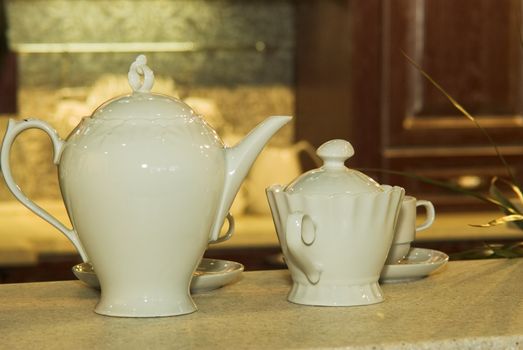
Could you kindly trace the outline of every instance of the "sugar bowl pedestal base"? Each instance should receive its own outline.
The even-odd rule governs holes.
[[[379,303],[384,300],[382,292],[378,282],[353,285],[345,285],[333,284],[325,285],[294,282],[292,287],[288,295],[288,301],[297,304],[319,306],[355,306]]]

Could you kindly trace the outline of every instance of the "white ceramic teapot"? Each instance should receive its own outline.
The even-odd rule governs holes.
[[[322,167],[303,174],[285,187],[274,185],[266,190],[276,229],[285,259],[293,280],[293,285],[287,299],[295,303],[309,305],[338,306],[364,305],[380,302],[383,298],[378,282],[383,267],[394,235],[394,228],[404,194],[403,188],[379,184],[359,171],[345,167],[344,162],[355,153],[352,146],[345,140],[331,140],[318,148],[317,155],[325,161]]]
[[[197,310],[188,292],[191,278],[209,242],[216,242],[229,237],[233,230],[233,222],[229,215],[229,229],[225,237],[219,237],[221,228],[238,189],[254,160],[272,135],[292,118],[286,116],[272,117],[263,122],[235,147],[226,148],[213,129],[186,104],[177,99],[162,95],[150,93],[155,78],[142,54],[129,68],[129,82],[133,90],[132,94],[113,99],[100,106],[91,117],[84,118],[64,142],[50,125],[40,120],[9,121],[1,154],[1,165],[8,188],[26,206],[66,235],[76,247],[84,260],[93,265],[101,285],[101,298],[95,309],[97,313],[114,316],[143,317],[185,314]],[[12,143],[19,133],[30,128],[42,129],[50,136],[54,147],[54,163],[58,166],[60,187],[73,228],[69,229],[25,196],[12,178],[9,163],[9,154]]]

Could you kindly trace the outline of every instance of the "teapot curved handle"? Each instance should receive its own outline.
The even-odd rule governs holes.
[[[310,259],[310,252],[306,252],[316,240],[316,229],[310,216],[298,211],[293,213],[288,216],[286,227],[286,237],[287,247],[290,253],[296,262],[298,267],[306,276],[309,282],[314,285],[319,282],[321,275],[321,269]]]
[[[10,167],[9,159],[11,147],[17,136],[25,130],[34,128],[42,130],[50,137],[53,147],[53,161],[55,165],[59,164],[64,142],[59,136],[57,132],[47,123],[43,121],[35,119],[25,119],[18,122],[10,118],[3,141],[0,159],[0,164],[5,181],[8,188],[11,192],[23,205],[63,233],[71,242],[75,246],[84,262],[88,262],[88,257],[79,240],[77,232],[73,229],[69,229],[58,220],[27,197],[22,191],[13,178]]]

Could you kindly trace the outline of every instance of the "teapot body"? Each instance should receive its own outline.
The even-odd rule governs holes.
[[[165,120],[100,120],[85,118],[69,137],[63,148],[59,168],[60,185],[67,211],[103,287],[102,299],[95,309],[99,313],[121,316],[128,312],[126,304],[140,305],[142,295],[148,295],[146,309],[153,315],[174,313],[173,308],[183,308],[183,313],[195,311],[188,289],[192,275],[209,242],[209,234],[223,189],[225,169],[222,143],[199,117]],[[180,305],[167,306],[160,302],[157,310],[152,306],[156,300],[176,300]],[[112,298],[113,290],[119,293],[119,299]],[[121,278],[127,269],[129,278]],[[186,300],[182,307],[179,300]]]

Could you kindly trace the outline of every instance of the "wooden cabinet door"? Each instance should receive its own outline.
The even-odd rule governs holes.
[[[339,75],[333,74],[334,85],[330,88],[343,96],[337,97],[324,88],[316,86],[327,97],[314,100],[315,116],[309,115],[311,100],[304,102],[301,87],[303,70],[321,62],[297,61],[297,136],[310,139],[317,144],[323,142],[318,138],[346,137],[351,140],[360,156],[354,160],[356,166],[372,167],[416,173],[437,179],[451,181],[476,190],[486,190],[493,175],[506,177],[506,171],[482,132],[469,120],[457,111],[441,93],[411,65],[403,55],[402,50],[417,62],[461,104],[474,115],[495,141],[519,178],[523,170],[523,92],[522,47],[520,39],[522,5],[520,0],[404,0],[384,1],[348,0],[344,1],[328,0],[317,3],[320,9],[331,12],[329,28],[339,21],[344,24],[343,31],[326,42],[316,43],[318,58],[326,47],[332,51],[338,46],[347,47],[344,62],[333,60],[329,69],[338,70]],[[481,204],[475,199],[454,193],[401,176],[381,175],[380,181],[404,186],[409,193],[432,200],[441,208],[469,208]],[[310,129],[321,120],[318,112],[322,110],[321,104],[328,106],[323,110],[336,110],[331,106],[344,105],[335,116],[321,117],[334,119],[334,130],[323,132],[321,128]],[[303,32],[304,24],[301,20],[313,18],[319,23],[320,10],[306,16],[298,12],[298,38]],[[300,38],[297,42],[298,56],[303,46]],[[314,43],[310,35],[304,40],[309,46]],[[324,77],[319,79],[324,86],[330,86]],[[315,26],[312,30],[324,31],[323,26]],[[342,92],[335,87],[343,86]]]

